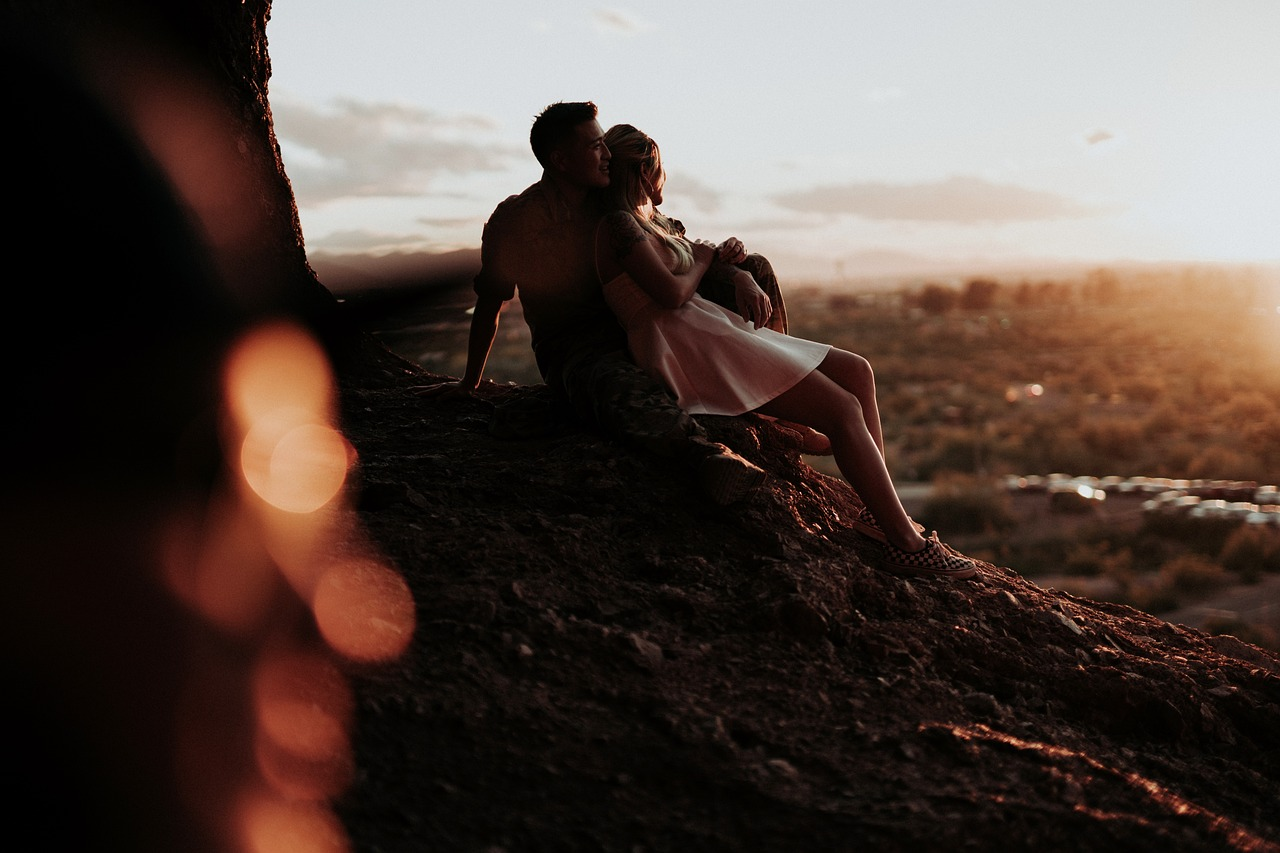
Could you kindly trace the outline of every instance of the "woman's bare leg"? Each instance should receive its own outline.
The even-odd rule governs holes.
[[[882,457],[885,457],[883,434],[876,396],[874,373],[869,362],[862,356],[833,347],[817,369],[855,396],[862,407],[863,420]]]
[[[925,546],[924,540],[903,508],[887,470],[882,448],[870,430],[859,397],[820,370],[815,370],[790,389],[758,409],[764,414],[808,425],[824,433],[831,439],[834,458],[842,474],[855,489],[885,533],[889,543],[903,551],[914,552]]]

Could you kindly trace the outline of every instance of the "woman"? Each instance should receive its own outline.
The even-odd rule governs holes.
[[[596,265],[606,299],[626,330],[633,359],[666,384],[690,414],[735,415],[752,412],[810,427],[829,437],[835,462],[866,505],[853,526],[881,544],[885,568],[901,573],[961,578],[977,573],[974,562],[944,546],[933,533],[928,538],[904,511],[886,467],[873,373],[865,358],[830,346],[781,334],[765,327],[772,309],[766,296],[747,275],[737,282],[737,314],[695,294],[699,281],[718,252],[741,251],[735,239],[720,248],[684,238],[660,211],[665,174],[656,142],[630,125],[615,125],[604,136],[611,155],[609,188],[605,192],[605,211],[596,232]]]

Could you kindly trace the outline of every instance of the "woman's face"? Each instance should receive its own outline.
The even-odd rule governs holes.
[[[662,167],[660,159],[655,157],[653,166],[642,173],[642,185],[654,206],[662,205],[663,199],[662,193],[666,178],[665,171]]]

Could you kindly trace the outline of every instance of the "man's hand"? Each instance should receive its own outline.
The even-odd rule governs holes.
[[[476,387],[461,380],[421,386],[414,386],[411,390],[420,397],[438,399],[474,399]]]
[[[771,299],[758,285],[750,274],[743,272],[734,278],[735,292],[735,299],[738,311],[745,321],[753,323],[754,327],[758,329],[766,325],[772,315],[773,309]]]
[[[731,237],[720,244],[717,248],[717,258],[723,262],[730,264],[737,264],[744,260],[747,256],[747,252],[745,246],[741,240],[735,237]]]

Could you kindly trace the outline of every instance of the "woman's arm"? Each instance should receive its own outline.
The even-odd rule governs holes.
[[[714,247],[697,243],[693,244],[694,262],[688,271],[674,274],[669,268],[656,238],[645,232],[630,214],[620,211],[607,214],[597,231],[596,240],[597,259],[602,280],[608,281],[625,271],[658,304],[666,308],[676,308],[688,301],[694,294],[715,253]]]

